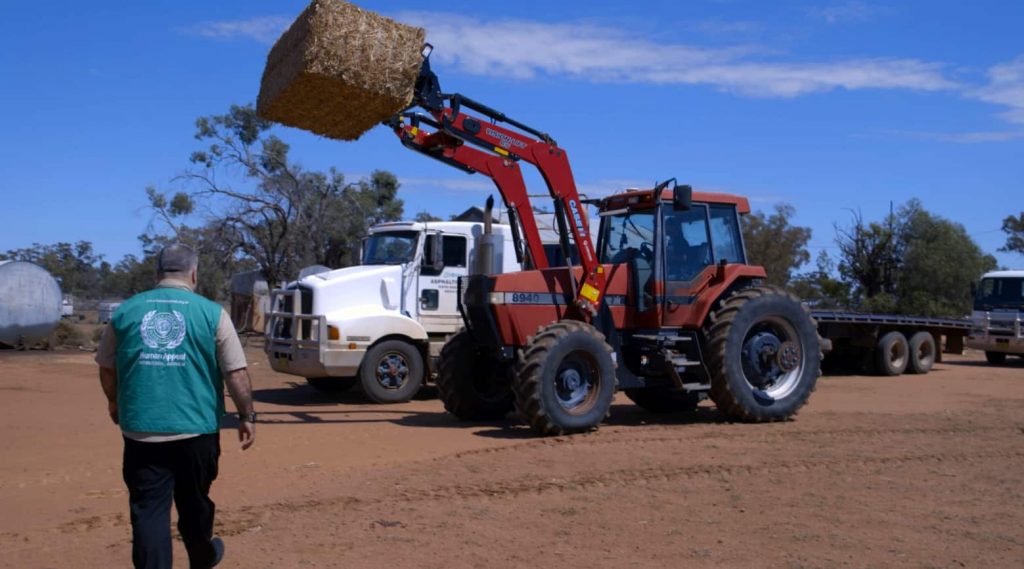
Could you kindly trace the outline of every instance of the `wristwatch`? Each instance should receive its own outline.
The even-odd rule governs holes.
[[[253,423],[257,422],[257,414],[254,412],[246,414],[242,413],[237,414],[239,421]]]

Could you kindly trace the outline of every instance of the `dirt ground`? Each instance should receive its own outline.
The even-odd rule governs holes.
[[[792,422],[767,425],[728,424],[710,405],[691,415],[658,417],[617,398],[610,421],[595,433],[540,440],[514,419],[495,424],[466,425],[443,413],[441,403],[430,396],[404,405],[376,406],[363,403],[356,393],[335,397],[319,394],[299,380],[272,372],[258,350],[250,353],[258,410],[263,414],[254,449],[241,453],[230,423],[223,428],[221,472],[212,492],[218,504],[218,532],[228,545],[224,567],[267,568],[316,567],[374,568],[637,567],[833,568],[837,567],[1024,568],[1024,360],[1012,359],[1006,367],[988,367],[977,354],[950,358],[927,376],[888,378],[845,376],[823,378],[809,404]],[[0,354],[0,566],[16,568],[101,568],[130,566],[127,496],[120,475],[121,438],[107,416],[90,353],[7,353]],[[184,549],[176,541],[175,558],[184,567]]]

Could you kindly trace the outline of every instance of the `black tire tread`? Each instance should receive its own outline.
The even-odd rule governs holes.
[[[545,436],[563,435],[572,432],[552,421],[545,411],[540,396],[541,366],[552,348],[563,338],[571,332],[580,331],[591,335],[603,344],[610,357],[613,351],[603,334],[591,325],[576,320],[562,320],[538,329],[537,334],[528,338],[526,346],[520,351],[516,366],[517,381],[513,383],[517,408],[534,430]],[[617,385],[617,379],[613,374],[614,389]]]
[[[882,336],[879,340],[875,352],[875,367],[877,375],[886,376],[897,376],[908,371],[910,366],[911,356],[910,344],[905,335],[898,331],[891,331]],[[903,369],[899,370],[890,369],[890,341],[898,341],[901,337],[907,354],[907,362]]]
[[[451,375],[463,369],[467,358],[475,356],[473,352],[474,339],[466,330],[462,330],[448,338],[441,350],[439,367],[436,385],[445,410],[460,419],[469,421],[478,420],[496,420],[502,418],[514,409],[514,402],[510,399],[507,405],[484,406],[475,401],[460,389],[457,383],[458,378]]]
[[[780,295],[788,298],[800,306],[817,334],[817,325],[809,309],[797,296],[782,288],[770,285],[763,285],[738,290],[721,302],[718,308],[710,313],[705,328],[707,363],[712,376],[723,372],[726,355],[726,342],[730,328],[745,303],[753,299],[769,295]],[[775,422],[789,419],[786,417],[780,417],[747,409],[742,406],[728,381],[712,381],[709,396],[719,409],[731,417],[735,417],[745,422]],[[825,357],[820,349],[822,342],[818,335],[819,361]],[[808,398],[817,386],[816,383],[808,393]],[[817,374],[821,375],[820,365]],[[794,411],[791,416],[795,415],[799,411]]]
[[[931,369],[935,360],[937,347],[934,338],[929,332],[923,331],[919,331],[912,335],[908,340],[908,364],[906,369],[906,373],[915,374],[927,374]],[[932,350],[931,361],[927,364],[917,359],[919,345],[924,342],[930,342]]]

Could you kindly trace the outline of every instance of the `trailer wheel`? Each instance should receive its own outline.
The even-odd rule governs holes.
[[[931,333],[924,331],[919,331],[912,336],[909,341],[909,359],[906,372],[916,374],[926,374],[931,370],[935,362],[936,356],[936,344]]]
[[[781,421],[790,418],[804,405],[815,387],[820,371],[821,345],[814,319],[796,296],[776,287],[756,287],[741,290],[725,300],[710,316],[705,331],[708,367],[711,377],[710,397],[722,411],[734,419],[751,422]]]
[[[375,345],[368,350],[360,366],[359,375],[361,389],[370,400],[377,403],[396,403],[409,401],[418,391],[422,385],[424,377],[424,362],[419,350],[414,346],[402,340],[388,340]]]
[[[353,387],[356,382],[356,378],[352,377],[316,377],[314,378],[306,378],[307,382],[316,390],[325,393],[341,393],[347,391]]]
[[[896,330],[887,333],[880,338],[876,347],[875,357],[877,374],[884,376],[896,376],[902,374],[907,368],[910,357],[910,351],[908,343],[904,335]]]
[[[1001,365],[1005,363],[1007,358],[1007,354],[1003,352],[997,352],[987,351],[985,352],[987,363],[994,365]]]
[[[690,412],[695,410],[702,398],[701,394],[696,392],[690,392],[664,387],[656,387],[652,388],[632,389],[624,390],[626,396],[638,406],[653,413],[665,413]]]
[[[514,407],[514,395],[512,389],[513,365],[499,361],[493,356],[480,350],[470,333],[463,330],[448,339],[441,351],[437,386],[440,397],[447,411],[462,420],[492,420],[504,418]]]
[[[612,355],[612,349],[597,328],[583,322],[566,320],[554,323],[541,329],[520,352],[513,385],[518,409],[534,430],[543,435],[558,435],[594,429],[607,417],[616,387],[615,364]]]

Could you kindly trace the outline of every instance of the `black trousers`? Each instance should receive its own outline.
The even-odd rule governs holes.
[[[210,487],[217,476],[220,451],[219,432],[176,441],[150,443],[124,438],[123,477],[129,491],[130,511],[133,538],[132,557],[135,569],[170,569],[172,565],[170,514],[172,498],[178,512],[178,529],[188,553],[191,569],[207,569],[212,563],[215,555],[211,542],[216,504],[209,498]]]

